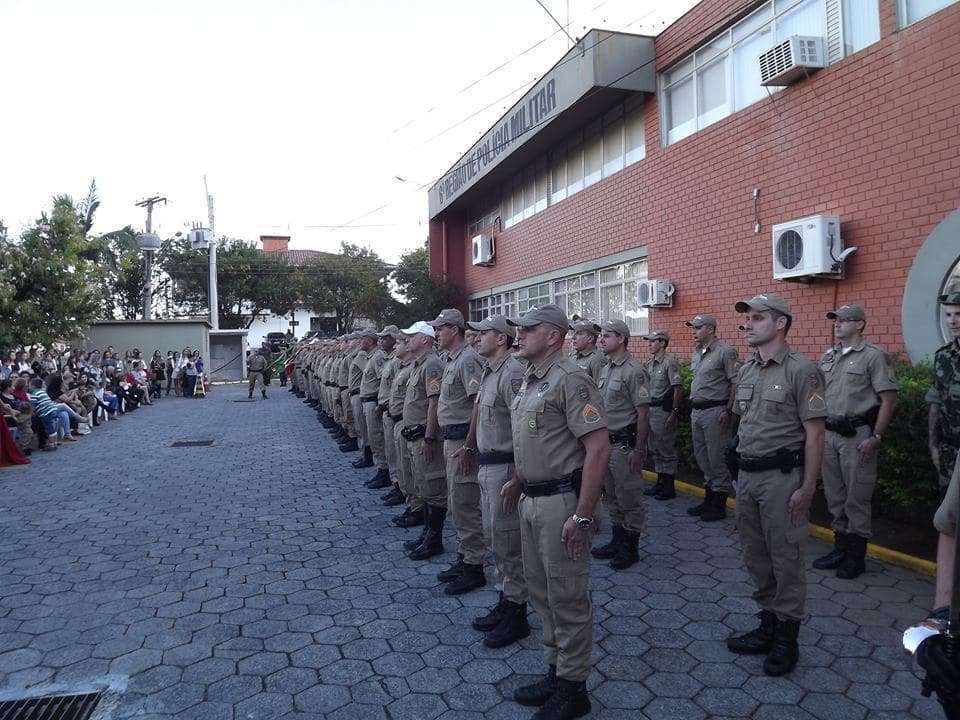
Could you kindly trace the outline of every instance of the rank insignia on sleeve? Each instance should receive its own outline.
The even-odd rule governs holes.
[[[823,397],[817,393],[812,393],[808,399],[808,408],[812,411],[822,411],[826,409],[826,405]]]
[[[585,423],[590,424],[597,424],[601,419],[601,415],[597,408],[588,403],[584,407],[582,413],[582,417]]]

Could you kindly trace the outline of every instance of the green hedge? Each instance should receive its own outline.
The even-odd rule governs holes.
[[[928,407],[924,401],[924,397],[934,378],[932,367],[929,363],[912,364],[898,357],[894,362],[899,387],[897,412],[883,440],[880,453],[878,483],[874,498],[874,513],[884,517],[927,525],[938,504],[938,479],[927,450],[927,423]],[[701,475],[693,453],[692,438],[688,412],[683,412],[677,431],[677,441],[682,475],[688,479],[699,479]],[[692,372],[689,363],[681,361],[681,377],[686,397],[689,397]]]

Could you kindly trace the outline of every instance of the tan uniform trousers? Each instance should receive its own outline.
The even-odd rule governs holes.
[[[487,543],[493,551],[498,585],[507,600],[520,604],[527,602],[528,596],[524,575],[520,531],[520,521],[519,512],[504,513],[501,492],[503,485],[511,479],[515,467],[511,464],[480,465],[478,472],[478,483],[480,488],[483,529]]]
[[[648,450],[654,462],[656,472],[665,474],[676,475],[678,462],[676,447],[676,430],[667,430],[666,421],[670,414],[659,407],[651,407],[649,411],[650,432],[648,439]]]
[[[362,449],[368,445],[367,438],[367,431],[363,408],[363,404],[358,393],[350,396],[350,401],[355,435],[361,448]]]
[[[691,413],[691,422],[694,453],[699,467],[704,476],[706,487],[718,493],[733,494],[733,486],[725,461],[725,447],[731,436],[732,427],[724,429],[720,424],[720,417],[724,410],[724,406],[702,409],[693,409]]]
[[[384,453],[387,466],[394,481],[399,483],[398,456],[398,449],[395,431],[395,422],[390,418],[388,413],[384,412],[381,416],[383,445],[384,445]]]
[[[482,565],[486,548],[481,507],[481,492],[476,473],[460,474],[457,459],[454,455],[464,444],[465,440],[458,440],[444,440],[443,444],[448,490],[448,508],[457,531],[458,543],[458,553],[463,555],[465,564]]]
[[[428,463],[424,454],[425,442],[423,438],[413,441],[407,441],[407,446],[410,457],[415,493],[427,504],[434,507],[447,508],[448,497],[446,472],[443,454],[444,449],[442,445],[437,444],[434,460]]]
[[[858,444],[872,435],[872,429],[868,426],[861,426],[854,437],[846,437],[831,431],[826,431],[822,464],[822,472],[824,491],[833,521],[831,526],[836,532],[853,534],[866,538],[871,538],[871,502],[877,478],[877,452],[861,466],[857,449]]]
[[[405,495],[408,507],[413,511],[422,509],[424,502],[422,498],[418,493],[415,484],[414,476],[408,442],[401,437],[402,425],[395,423],[393,431],[397,454],[397,473],[396,477],[401,491]]]
[[[347,390],[339,390],[341,402],[343,419],[343,425],[350,437],[355,438],[357,437],[354,423],[354,419],[349,391]]]
[[[641,475],[631,472],[628,461],[630,448],[624,445],[611,445],[611,449],[604,484],[604,502],[612,523],[623,527],[628,531],[640,534],[644,532],[646,524],[646,512],[643,497],[643,480]]]
[[[578,560],[570,560],[561,541],[562,526],[576,511],[577,499],[575,493],[569,492],[550,496],[536,497],[521,496],[519,508],[523,565],[530,603],[541,618],[545,663],[556,666],[558,677],[571,682],[585,681],[590,673],[593,631],[593,611],[589,588],[589,552],[584,552]]]
[[[263,372],[254,372],[252,371],[248,373],[248,393],[252,394],[255,390],[259,383],[261,390],[266,390],[266,386],[264,382]]]
[[[805,615],[806,581],[804,553],[804,544],[808,528],[808,520],[796,527],[790,518],[788,505],[790,496],[802,483],[802,468],[796,468],[786,475],[777,469],[758,472],[739,471],[736,521],[741,540],[745,564],[756,586],[753,596],[760,608],[774,613],[781,619],[802,621]]]
[[[376,401],[363,402],[364,425],[366,438],[366,444],[370,447],[376,469],[387,469],[388,465],[384,443],[384,427]]]

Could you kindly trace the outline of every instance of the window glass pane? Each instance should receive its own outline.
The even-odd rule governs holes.
[[[546,209],[548,205],[548,199],[550,175],[545,165],[538,171],[536,178],[535,199],[535,212],[539,212]]]
[[[772,7],[769,2],[748,17],[733,27],[731,31],[733,43],[741,40],[761,27],[772,18]]]
[[[600,281],[601,285],[613,283],[618,280],[616,268],[611,268],[600,271]]]
[[[914,23],[956,2],[956,0],[905,0],[905,7],[906,11],[904,20],[906,24]]]
[[[580,316],[590,319],[597,319],[596,295],[596,291],[591,289],[586,290],[582,290],[580,294],[581,309]]]
[[[766,97],[766,91],[761,82],[758,58],[761,54],[772,47],[773,33],[767,28],[735,47],[733,51],[733,75],[734,81],[733,96],[735,109],[739,110]]]
[[[666,92],[668,111],[667,118],[668,142],[674,142],[694,132],[696,128],[695,111],[694,86],[693,78],[689,78]]]
[[[694,64],[694,59],[691,57],[673,68],[669,71],[663,74],[663,81],[665,85],[671,84],[682,78],[693,70]]]
[[[868,0],[843,0],[842,9],[844,44],[844,55],[850,55],[880,40],[879,2]]]
[[[584,160],[584,187],[587,187],[597,182],[601,176],[602,152],[602,136],[598,132],[585,139]]]
[[[699,70],[697,76],[699,127],[703,127],[729,114],[728,105],[726,58],[722,58]]]
[[[568,196],[579,191],[584,187],[583,182],[583,146],[579,143],[571,146],[568,154],[567,173],[567,192]]]
[[[574,276],[566,280],[566,287],[568,291],[578,290],[580,287],[580,276]]]
[[[580,276],[580,286],[583,288],[591,288],[595,286],[595,273],[591,272],[591,273]]]
[[[513,221],[515,224],[523,219],[523,184],[518,180],[515,186],[512,203]]]
[[[729,33],[725,32],[702,49],[696,52],[696,63],[698,67],[702,66],[707,63],[712,59],[723,53],[729,46],[730,42],[729,37]]]
[[[559,280],[554,282],[554,294],[556,295],[565,293],[567,289],[567,285],[566,280]]]
[[[623,139],[624,123],[621,117],[604,127],[603,140],[603,177],[608,176],[624,168],[623,145]]]
[[[637,302],[637,283],[634,281],[629,281],[624,284],[624,319],[633,335],[637,336],[648,332],[644,326],[644,321],[647,315],[646,309],[639,306]]]
[[[645,155],[644,122],[643,113],[641,109],[637,109],[626,116],[625,127],[625,163],[630,164],[643,159]]]
[[[551,171],[551,205],[565,199],[567,193],[566,160],[566,152],[564,151],[554,158],[554,160]]]
[[[561,295],[556,297],[555,295],[554,302],[564,313],[569,315],[567,308],[567,295]]]
[[[613,319],[623,319],[623,286],[621,284],[606,287],[601,290],[601,300],[600,317],[601,321],[605,321]]]
[[[568,295],[568,300],[567,311],[568,317],[572,318],[573,315],[578,315],[582,316],[583,312],[580,292],[573,292]]]
[[[807,36],[825,36],[825,21],[823,0],[808,0],[796,8],[777,18],[776,22],[778,43],[783,41],[794,35]]]
[[[531,172],[526,179],[523,186],[523,193],[524,203],[523,218],[530,218],[535,212],[535,207],[536,185],[534,176]]]

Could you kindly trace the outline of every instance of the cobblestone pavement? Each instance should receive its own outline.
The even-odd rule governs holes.
[[[488,651],[468,622],[497,599],[492,588],[457,599],[444,596],[434,574],[452,559],[417,564],[405,558],[400,542],[414,532],[392,528],[374,493],[361,487],[371,471],[355,471],[321,431],[311,410],[275,384],[268,402],[243,403],[241,387],[216,388],[205,400],[167,400],[113,422],[57,453],[35,455],[33,466],[0,472],[0,690],[116,678],[127,683],[115,717],[387,719],[528,718],[531,712],[510,702],[511,689],[544,670],[536,632],[520,646]],[[592,583],[596,614],[596,671],[591,678],[594,718],[759,718],[764,720],[941,717],[938,705],[919,696],[919,683],[898,647],[901,630],[930,607],[931,579],[874,562],[858,582],[810,572],[810,617],[803,627],[801,665],[788,679],[764,678],[759,657],[735,657],[724,648],[726,635],[753,625],[755,612],[732,521],[703,526],[683,513],[693,500],[681,497],[672,503],[651,503],[642,564],[620,574],[594,561]],[[213,439],[211,447],[171,448],[172,441]],[[826,547],[812,541],[808,557]]]

